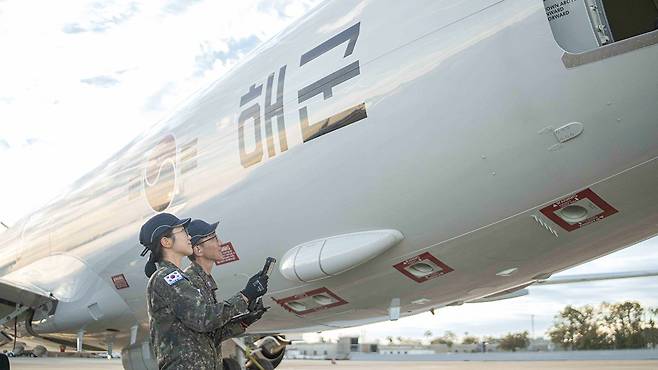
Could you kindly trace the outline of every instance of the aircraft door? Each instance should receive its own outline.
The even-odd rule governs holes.
[[[581,53],[606,45],[653,31],[658,30],[658,0],[544,0],[545,12],[557,43],[566,51],[572,53]]]
[[[656,30],[658,30],[658,0],[635,0],[631,1],[625,0],[601,0],[605,13],[614,41],[618,41]]]

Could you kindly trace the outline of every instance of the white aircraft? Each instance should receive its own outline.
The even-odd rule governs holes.
[[[250,55],[240,66],[191,99],[172,116],[145,132],[72,186],[71,190],[0,234],[0,299],[5,333],[32,336],[57,342],[102,347],[110,343],[122,348],[125,369],[152,369],[145,296],[144,258],[139,258],[138,230],[145,220],[160,211],[211,221],[222,219],[219,232],[225,241],[224,256],[214,272],[224,298],[238,291],[269,255],[280,260],[265,300],[273,307],[250,331],[255,336],[341,328],[405,316],[520,289],[556,272],[642,241],[658,233],[658,51],[658,7],[654,0],[619,1],[607,0],[344,0],[326,2]]]

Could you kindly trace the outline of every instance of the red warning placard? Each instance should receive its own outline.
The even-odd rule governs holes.
[[[124,289],[129,287],[129,285],[124,275],[123,274],[119,274],[119,275],[112,276],[111,278],[117,290]]]
[[[220,265],[240,260],[231,242],[228,242],[220,245],[220,249],[221,255],[220,259],[216,261],[216,265]]]
[[[392,266],[406,276],[419,283],[420,283],[439,277],[455,270],[453,269],[428,252],[426,252]]]
[[[576,194],[559,201],[541,209],[540,212],[568,232],[575,230],[601,220],[618,212],[617,210],[588,188]]]

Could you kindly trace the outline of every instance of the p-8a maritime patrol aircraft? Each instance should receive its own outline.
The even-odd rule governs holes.
[[[279,260],[265,299],[272,308],[250,331],[254,336],[342,328],[405,316],[464,302],[503,297],[565,269],[657,235],[658,229],[658,5],[650,0],[516,0],[344,0],[326,2],[251,54],[241,65],[187,101],[181,109],[125,146],[121,151],[74,184],[69,191],[1,234],[0,299],[5,333],[18,335],[101,348],[110,343],[122,349],[125,369],[154,368],[149,346],[145,291],[147,281],[136,235],[144,220],[165,210],[182,217],[222,220],[223,257],[214,273],[224,298],[238,291],[269,255]]]

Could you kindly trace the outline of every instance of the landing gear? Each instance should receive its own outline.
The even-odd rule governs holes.
[[[291,343],[281,336],[268,336],[261,338],[254,342],[252,338],[245,337],[241,338],[232,338],[232,341],[225,342],[222,349],[226,357],[224,359],[224,370],[231,370],[243,369],[252,370],[272,370],[279,366],[283,359],[286,346]]]
[[[283,359],[285,354],[285,347],[282,349],[277,353],[270,353],[266,348],[262,348],[262,350],[261,354],[271,363],[274,368],[276,368],[279,366]]]
[[[79,354],[81,354],[83,350],[83,346],[84,334],[86,332],[82,329],[80,329],[77,334],[76,341],[76,352]]]
[[[262,338],[253,344],[260,350],[260,355],[270,362],[274,368],[278,367],[282,361],[285,354],[286,346],[292,343],[286,339],[282,336],[278,335],[276,336],[270,336]]]
[[[10,365],[9,360],[7,355],[3,353],[0,353],[0,370],[10,370]]]

